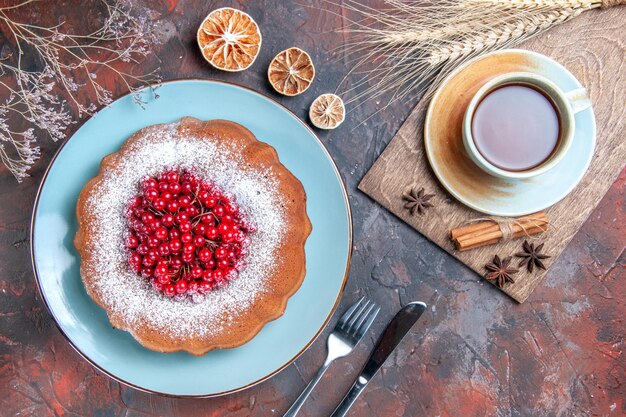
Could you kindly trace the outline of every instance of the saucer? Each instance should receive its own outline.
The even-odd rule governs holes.
[[[516,49],[509,49],[490,53],[467,62],[446,77],[432,98],[426,114],[424,130],[425,150],[434,173],[444,187],[460,202],[477,211],[496,216],[521,216],[548,208],[568,195],[580,181],[590,164],[596,143],[596,123],[592,107],[575,114],[576,129],[571,147],[560,163],[547,172],[538,176],[521,180],[502,179],[487,174],[471,161],[464,148],[462,136],[462,126],[465,110],[476,91],[487,81],[502,74],[512,72],[528,72],[541,75],[549,79],[566,92],[582,87],[581,83],[565,68],[554,60],[536,52]]]

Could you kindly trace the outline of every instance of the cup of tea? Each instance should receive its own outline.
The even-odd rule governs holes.
[[[508,179],[520,179],[529,178],[546,172],[558,164],[571,146],[575,130],[574,114],[592,106],[586,90],[581,88],[565,92],[553,82],[542,76],[531,73],[516,72],[504,74],[491,79],[478,90],[469,103],[464,116],[462,133],[465,148],[473,162],[486,172],[495,176]]]

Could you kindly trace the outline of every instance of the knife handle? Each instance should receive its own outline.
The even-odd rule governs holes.
[[[353,385],[350,390],[343,399],[332,414],[331,417],[345,417],[351,407],[362,392],[369,381],[360,375],[357,379]]]

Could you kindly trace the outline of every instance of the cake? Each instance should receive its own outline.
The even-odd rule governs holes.
[[[98,174],[85,185],[79,196],[76,209],[78,225],[74,244],[81,258],[80,272],[87,294],[105,310],[112,325],[128,332],[143,346],[158,352],[186,351],[196,356],[212,350],[240,346],[253,338],[265,324],[283,315],[288,299],[300,288],[305,276],[305,242],[311,231],[311,224],[306,212],[306,194],[300,181],[281,164],[274,148],[260,141],[246,128],[236,123],[223,120],[202,121],[188,116],[174,123],[149,126],[133,134],[118,151],[103,158]]]

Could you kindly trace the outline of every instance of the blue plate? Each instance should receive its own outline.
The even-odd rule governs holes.
[[[148,90],[142,92],[149,101],[144,110],[134,103],[131,96],[122,97],[87,121],[59,150],[43,179],[33,213],[31,234],[33,265],[42,297],[63,334],[83,357],[100,370],[118,381],[141,390],[176,396],[216,396],[243,389],[270,377],[294,361],[317,337],[335,310],[345,284],[351,251],[351,219],[347,195],[339,174],[329,154],[314,133],[289,110],[259,93],[226,83],[202,80],[182,80],[164,83],[158,90],[159,99],[152,99]],[[165,354],[151,351],[141,346],[126,332],[112,328],[104,311],[95,304],[85,292],[79,273],[79,257],[72,243],[77,226],[75,206],[79,192],[90,178],[96,175],[102,157],[117,150],[132,133],[148,125],[172,122],[184,116],[191,116],[201,119],[228,119],[244,125],[260,139],[275,147],[283,164],[300,179],[307,193],[307,211],[314,228],[306,244],[307,274],[302,287],[289,301],[285,315],[266,325],[252,341],[238,348],[211,352],[200,358],[185,353]]]

